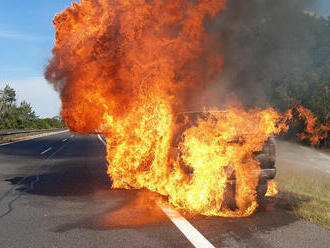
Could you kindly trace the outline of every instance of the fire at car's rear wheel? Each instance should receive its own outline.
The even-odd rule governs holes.
[[[229,209],[233,211],[235,211],[237,207],[236,204],[235,196],[236,190],[236,184],[232,182],[227,182],[224,194],[224,200],[221,207],[221,210]]]
[[[268,185],[268,181],[266,180],[260,180],[257,187],[257,198],[258,200],[262,200],[264,197],[267,191]]]
[[[222,210],[227,209],[231,209],[229,210],[235,211],[237,208],[235,197],[236,191],[236,184],[234,183],[230,183],[228,182],[226,186],[225,191],[224,199],[223,203],[221,207]],[[257,196],[257,200],[259,204],[262,202],[265,197],[265,195],[267,191],[268,185],[268,181],[266,180],[260,180],[257,187],[256,192]]]

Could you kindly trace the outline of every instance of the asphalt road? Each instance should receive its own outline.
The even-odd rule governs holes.
[[[277,162],[280,165],[304,169],[313,169],[323,173],[330,174],[330,155],[319,151],[313,148],[308,147],[301,145],[292,143],[287,141],[277,140],[277,151],[278,155]]]
[[[193,247],[185,235],[178,229],[158,206],[148,201],[154,196],[145,192],[133,190],[111,190],[111,183],[106,174],[105,148],[101,141],[95,136],[79,136],[68,132],[10,144],[0,147],[0,248],[21,247],[80,247]],[[265,201],[257,212],[252,217],[237,219],[230,219],[214,217],[196,216],[192,217],[183,215],[190,224],[207,240],[215,247],[329,247],[330,241],[330,231],[297,218],[287,213],[285,203],[281,202],[281,198],[272,198]]]

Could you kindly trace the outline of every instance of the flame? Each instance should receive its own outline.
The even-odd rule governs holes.
[[[125,201],[123,205],[116,209],[112,209],[110,212],[103,214],[99,220],[97,220],[98,224],[107,228],[112,227],[122,227],[141,226],[159,223],[167,220],[166,215],[157,206],[163,201],[160,197],[154,193],[142,191],[141,190],[132,200],[129,196]]]
[[[306,127],[304,131],[300,134],[298,134],[298,137],[302,140],[309,140],[312,146],[316,146],[320,141],[325,139],[328,137],[328,133],[330,130],[330,120],[325,124],[318,125],[317,122],[317,118],[311,111],[311,110],[305,108],[300,105],[296,106],[296,108],[298,112],[300,120],[301,119],[305,121]]]
[[[269,136],[287,130],[286,122],[293,114],[289,111],[284,117],[273,109],[247,111],[242,108],[230,107],[224,112],[216,108],[206,109],[192,117],[189,113],[178,114],[187,109],[187,103],[193,99],[198,99],[198,94],[214,81],[215,75],[221,70],[222,58],[219,52],[221,47],[205,29],[205,21],[211,21],[225,6],[226,0],[161,0],[157,1],[133,0],[82,0],[55,17],[54,22],[56,29],[56,43],[51,60],[46,72],[46,77],[61,92],[62,106],[62,116],[69,128],[77,133],[102,133],[106,136],[107,146],[108,173],[113,182],[112,188],[137,189],[147,189],[165,196],[172,205],[189,212],[210,215],[239,217],[251,215],[257,207],[256,195],[260,166],[254,156],[255,152],[261,151]],[[227,192],[230,187],[235,191],[236,208],[231,208],[226,205]],[[229,180],[234,174],[237,182],[232,186]]]
[[[269,182],[268,180],[268,184],[267,191],[265,195],[267,197],[272,197],[277,195],[278,193],[278,188],[276,182],[274,180],[270,180]]]

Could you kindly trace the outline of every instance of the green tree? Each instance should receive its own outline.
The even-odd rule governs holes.
[[[5,119],[13,105],[16,101],[16,94],[15,90],[8,85],[6,85],[6,87],[2,90],[0,92],[0,117],[2,120]]]
[[[3,100],[5,104],[9,104],[10,105],[15,103],[16,101],[16,94],[15,90],[8,85],[7,84],[3,91],[2,96]]]
[[[37,117],[30,104],[25,101],[22,101],[18,109],[20,116],[26,120],[30,122],[34,121],[38,118]]]

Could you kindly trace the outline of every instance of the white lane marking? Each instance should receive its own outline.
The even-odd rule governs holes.
[[[107,145],[105,141],[99,133],[97,136],[100,141],[106,146]]]
[[[105,147],[107,146],[106,142],[102,137],[102,136],[98,134],[97,136],[98,138]],[[108,164],[104,165],[105,169],[108,170],[108,165],[106,165]]]
[[[211,248],[215,248],[201,233],[188,222],[185,218],[181,216],[179,212],[178,212],[174,209],[168,206],[160,205],[159,205],[162,210],[170,219],[174,224],[186,237],[192,244],[194,247]]]
[[[32,169],[30,173],[20,180],[14,185],[6,192],[2,195],[0,195],[0,202],[13,192],[16,188],[20,185],[28,178],[34,175],[40,169],[44,166],[44,162],[40,162],[36,167]],[[52,154],[47,157],[46,157],[44,161],[47,161],[51,159],[59,152],[65,148],[70,142],[63,144],[59,149],[58,149],[52,153]],[[24,191],[20,192],[17,197],[8,204],[10,212],[12,209],[12,203],[18,199],[22,194]],[[0,218],[1,218],[8,214],[6,213],[2,215],[0,215],[1,216]],[[55,162],[52,163],[54,164],[50,167],[53,167],[55,164]],[[36,176],[37,178],[40,174]]]
[[[75,136],[73,135],[70,136],[71,138]]]
[[[52,133],[41,135],[36,137],[28,138],[16,141],[6,143],[0,144],[0,146],[4,146],[9,145],[20,142],[33,140],[36,139],[48,136],[59,134],[67,132],[70,132],[68,131],[65,131],[57,133]]]
[[[194,247],[203,248],[215,248],[204,236],[187,221],[184,217],[180,215],[181,214],[171,207],[167,205],[160,205],[159,203],[159,206],[162,210],[169,218],[174,224],[185,236],[192,244]],[[106,142],[104,140],[101,135],[97,135],[99,140],[106,146]]]
[[[50,147],[39,154],[43,155],[53,149],[51,148],[53,147]]]
[[[63,139],[62,142],[65,142],[69,139]]]

